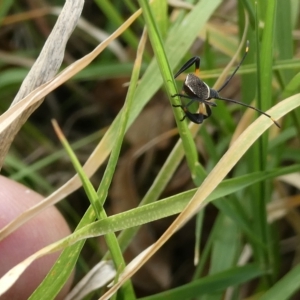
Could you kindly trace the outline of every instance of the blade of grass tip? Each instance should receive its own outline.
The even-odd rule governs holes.
[[[52,123],[55,131],[57,135],[68,154],[71,160],[73,165],[79,176],[82,182],[83,187],[87,195],[92,206],[93,206],[98,219],[99,220],[107,218],[107,216],[98,198],[97,192],[96,192],[84,171],[77,158],[63,134],[55,120],[53,120]],[[125,262],[123,258],[121,249],[120,249],[115,233],[109,233],[104,236],[106,242],[115,266],[116,270],[121,271],[125,268]],[[135,298],[132,285],[129,280],[120,291],[125,299],[133,299]],[[126,127],[126,121],[125,124]]]
[[[204,270],[209,262],[210,264],[209,259],[211,255],[211,250],[213,246],[214,241],[217,234],[217,226],[214,224],[211,229],[208,238],[205,243],[203,250],[202,249],[200,260],[193,275],[193,280],[197,280],[199,277],[204,276]],[[203,211],[204,213],[204,209],[200,211]]]
[[[195,229],[196,227],[195,234],[195,238],[194,255],[194,266],[197,266],[199,262],[200,252],[200,245],[202,232],[204,215],[204,210],[203,210],[199,212],[196,217],[196,224]]]
[[[149,38],[151,42],[153,51],[154,51],[163,80],[168,94],[170,100],[171,96],[177,93],[175,80],[170,68],[161,37],[155,21],[149,4],[147,0],[139,0],[139,3],[142,9],[144,18],[146,23],[149,34]],[[205,177],[205,172],[203,167],[199,165],[198,159],[198,155],[195,144],[193,140],[192,136],[187,126],[186,122],[180,122],[182,113],[179,109],[173,108],[173,110],[178,128],[186,154],[187,163],[190,169],[193,181],[197,186]],[[179,104],[178,96],[175,104]]]
[[[66,151],[75,169],[79,176],[82,183],[84,189],[90,202],[93,207],[98,219],[101,219],[101,212],[104,208],[98,204],[100,203],[97,200],[98,197],[90,181],[84,172],[75,154],[71,148],[69,144],[61,130],[56,120],[52,120],[52,124],[55,132],[58,138],[62,144]]]
[[[139,260],[139,256],[135,258],[135,263],[133,267],[129,264],[130,266],[120,277],[120,281],[116,284],[100,298],[102,300],[107,299],[117,291],[125,280],[132,277],[163,245],[169,238],[193,216],[207,204],[207,198],[210,194],[225,177],[228,173],[249,148],[269,127],[273,125],[273,122],[263,116],[261,116],[253,122],[242,134],[236,141],[232,147],[228,150],[219,162],[207,177],[203,183],[198,189],[195,195],[182,212],[171,225],[157,241],[143,252],[142,252]],[[276,105],[269,111],[266,113],[271,113],[275,118],[280,118],[300,105],[300,94],[297,94]]]

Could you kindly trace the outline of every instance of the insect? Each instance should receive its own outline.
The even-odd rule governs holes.
[[[172,105],[175,107],[181,107],[185,114],[181,120],[182,122],[186,117],[196,124],[200,124],[206,119],[211,116],[211,107],[218,105],[214,102],[210,102],[211,99],[216,99],[238,104],[252,109],[266,116],[272,120],[276,126],[281,127],[271,116],[260,110],[248,104],[231,99],[225,98],[220,96],[219,92],[223,90],[227,85],[236,73],[240,67],[247,55],[249,48],[249,42],[247,41],[246,49],[244,54],[240,62],[232,74],[218,90],[215,90],[211,88],[204,82],[199,78],[200,62],[200,57],[194,57],[187,61],[182,67],[174,76],[175,79],[188,68],[195,64],[195,72],[188,74],[183,84],[183,92],[186,94],[176,94],[171,96],[174,97],[178,96],[182,98],[186,98],[191,100],[185,105]],[[199,110],[197,113],[193,113],[188,110],[188,107],[195,101],[199,102]]]

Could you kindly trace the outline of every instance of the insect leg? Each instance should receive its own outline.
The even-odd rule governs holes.
[[[195,64],[195,73],[197,74],[199,73],[200,63],[200,57],[195,56],[195,57],[192,58],[185,63],[181,68],[174,76],[174,78],[178,77],[182,72],[183,74],[183,72],[194,64]]]

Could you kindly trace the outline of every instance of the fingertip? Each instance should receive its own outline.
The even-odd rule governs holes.
[[[59,211],[53,206],[46,209],[26,223],[0,242],[0,255],[1,259],[0,270],[0,276],[2,276],[14,266],[26,258],[40,249],[70,234],[71,233],[67,223]],[[29,208],[43,200],[43,196],[33,191],[22,185],[0,175],[0,205],[1,209],[0,216],[0,228],[2,228]],[[13,287],[2,296],[1,299],[27,299],[36,288],[42,281],[58,257],[60,253],[54,253],[37,260],[22,274]],[[66,293],[71,284],[71,279],[64,289]]]

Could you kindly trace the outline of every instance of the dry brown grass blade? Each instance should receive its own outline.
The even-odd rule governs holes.
[[[31,10],[27,12],[24,12],[11,15],[5,17],[2,21],[2,26],[4,26],[18,23],[33,19],[33,18],[37,18],[42,17],[46,14],[47,14],[51,11],[51,7],[43,7],[45,8],[40,8]]]
[[[61,14],[62,8],[57,6],[52,7],[48,7],[36,9],[23,13],[19,13],[5,17],[2,22],[2,25],[6,25],[15,24],[42,17],[49,15],[59,16]],[[84,33],[91,36],[100,43],[110,36],[110,34],[95,26],[81,16],[78,21],[77,27],[84,31]],[[14,55],[4,51],[0,51],[0,59],[4,60],[9,63],[28,67],[32,67],[34,60],[32,61],[31,59],[18,56],[19,55]],[[121,43],[117,40],[113,40],[108,47],[116,56],[120,62],[126,62],[129,60],[128,55]]]
[[[65,46],[80,17],[84,2],[83,0],[77,1],[67,0],[58,18],[56,23],[43,48],[39,56],[26,77],[23,82],[20,89],[12,103],[13,106],[39,86],[53,78],[58,71],[64,57]],[[23,110],[13,121],[10,126],[0,133],[0,138],[1,142],[0,149],[0,168],[2,167],[5,156],[15,136],[21,127],[36,108],[42,103],[43,99],[41,97],[40,100],[33,105]]]

